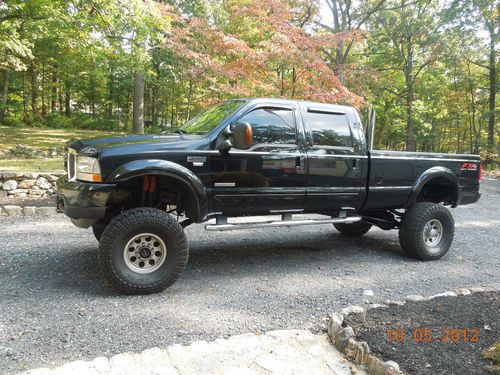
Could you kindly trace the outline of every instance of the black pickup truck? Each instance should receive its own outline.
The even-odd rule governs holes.
[[[227,101],[209,109],[176,130],[154,135],[136,135],[69,142],[65,165],[68,174],[57,182],[57,206],[77,227],[92,228],[99,243],[99,263],[105,277],[122,293],[158,293],[174,283],[187,264],[189,248],[183,229],[190,224],[213,220],[205,225],[206,230],[229,230],[330,223],[344,236],[360,236],[376,226],[385,230],[398,229],[401,246],[409,256],[423,260],[438,260],[449,250],[454,234],[454,221],[447,207],[475,203],[480,197],[479,188],[482,166],[478,155],[469,155],[377,151],[369,150],[358,112],[352,107],[279,99],[243,99]],[[230,222],[229,217],[271,215],[265,220]]]

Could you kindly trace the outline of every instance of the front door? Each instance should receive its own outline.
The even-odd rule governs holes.
[[[302,125],[297,105],[261,105],[250,109],[230,125],[230,129],[237,123],[245,123],[250,124],[252,131],[252,143],[245,149],[238,149],[233,146],[227,153],[212,153],[210,159],[210,177],[212,200],[216,204],[211,210],[229,216],[243,212],[249,215],[295,210],[299,211],[303,209],[305,194],[306,171],[305,166],[305,153],[302,134]]]

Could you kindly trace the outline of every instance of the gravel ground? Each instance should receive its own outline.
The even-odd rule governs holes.
[[[164,293],[150,296],[119,296],[102,282],[97,266],[97,244],[90,230],[77,229],[63,216],[55,218],[0,218],[0,375],[37,367],[59,365],[64,362],[129,351],[137,352],[154,346],[165,347],[173,343],[187,344],[196,340],[211,340],[241,333],[295,328],[300,329],[317,328],[328,312],[361,301],[361,290],[369,288],[375,291],[374,302],[402,298],[409,294],[429,295],[461,287],[482,286],[500,290],[500,254],[498,250],[498,233],[500,229],[500,180],[487,180],[482,183],[483,196],[478,204],[453,209],[456,225],[455,241],[448,255],[438,262],[419,262],[406,258],[401,253],[396,232],[373,229],[364,237],[354,239],[344,238],[328,225],[240,231],[222,233],[204,231],[201,225],[194,225],[186,229],[191,251],[189,264],[183,276]]]

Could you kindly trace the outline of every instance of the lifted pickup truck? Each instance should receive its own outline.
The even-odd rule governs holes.
[[[176,130],[155,135],[138,135],[69,142],[66,163],[67,175],[58,180],[58,208],[79,227],[92,227],[99,244],[99,263],[104,276],[121,292],[134,294],[160,292],[175,282],[187,264],[189,250],[183,228],[190,224],[216,219],[204,226],[208,230],[227,230],[315,224],[331,224],[345,236],[360,236],[376,226],[385,230],[398,229],[401,246],[409,256],[423,260],[438,260],[449,250],[454,234],[454,221],[447,207],[475,203],[480,197],[479,188],[482,166],[478,155],[373,151],[368,147],[358,112],[352,107],[278,99],[244,99],[227,101],[206,111]],[[282,219],[239,223],[227,221],[230,217],[276,215]],[[299,218],[294,220],[293,214],[315,214]]]

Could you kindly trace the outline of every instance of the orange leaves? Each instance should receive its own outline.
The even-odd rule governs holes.
[[[190,66],[189,73],[210,82],[210,86],[221,94],[232,96],[262,96],[285,97],[335,103],[348,103],[359,106],[363,100],[343,86],[325,61],[321,52],[323,48],[335,48],[340,41],[357,39],[361,36],[355,33],[331,35],[321,34],[312,34],[304,28],[294,24],[294,15],[286,0],[247,0],[245,1],[229,1],[227,18],[221,27],[216,27],[205,20],[197,18],[185,19],[178,15],[170,15],[173,25],[168,44],[176,56]],[[171,13],[172,9],[168,8],[165,12]]]

